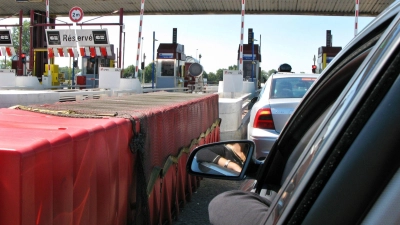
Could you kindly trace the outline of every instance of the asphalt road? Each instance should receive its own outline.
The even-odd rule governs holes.
[[[239,189],[240,185],[243,181],[236,181],[220,180],[204,178],[200,183],[200,186],[197,190],[193,195],[191,201],[186,203],[185,207],[180,210],[179,216],[173,223],[173,225],[205,225],[210,224],[208,214],[208,205],[211,200],[218,194],[226,191],[231,190]]]

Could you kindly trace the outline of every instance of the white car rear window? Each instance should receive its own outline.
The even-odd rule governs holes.
[[[307,77],[289,77],[287,78],[277,78],[272,81],[271,92],[271,98],[302,98],[304,95],[308,90],[316,79],[317,78]]]

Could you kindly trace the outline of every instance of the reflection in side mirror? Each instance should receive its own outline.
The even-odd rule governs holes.
[[[254,152],[254,142],[247,140],[242,140],[238,141],[228,141],[209,144],[198,147],[192,152],[187,163],[187,169],[190,174],[208,177],[225,177],[235,179],[240,179],[244,177],[246,168],[251,160]]]

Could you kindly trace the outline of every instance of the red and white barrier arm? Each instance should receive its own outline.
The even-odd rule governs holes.
[[[50,23],[49,12],[49,0],[46,0],[46,21],[48,25]],[[48,55],[48,79],[52,79],[51,76],[52,76],[51,73],[51,69],[50,62],[51,64],[51,59]],[[47,29],[50,29],[50,26],[47,26]],[[50,84],[51,86],[51,83]]]
[[[144,6],[145,0],[141,0],[140,20],[139,29],[138,39],[137,52],[136,65],[134,78],[135,76],[135,79],[138,75],[138,70],[140,54],[141,37],[142,35],[142,26],[143,22]]]
[[[355,0],[355,26],[354,35],[355,37],[358,33],[358,24],[359,8],[359,0]]]
[[[243,74],[243,42],[244,28],[244,24],[245,6],[245,0],[242,0],[241,20],[241,28],[240,43],[240,47],[239,64],[239,72],[240,70]]]

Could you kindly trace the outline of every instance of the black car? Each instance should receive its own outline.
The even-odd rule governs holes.
[[[254,193],[266,200],[264,224],[399,224],[400,218],[400,43],[400,1],[396,1],[377,17],[340,52],[323,72],[312,88],[306,95],[291,117],[273,146],[267,158],[263,162],[254,158],[255,147],[253,142],[247,140],[239,141],[247,144],[247,156],[240,173],[233,173],[223,166],[204,166],[196,160],[196,155],[213,145],[225,145],[227,141],[199,147],[192,152],[187,164],[187,169],[190,174],[212,178],[236,180],[247,179],[255,182],[247,182],[249,195]],[[226,198],[226,213],[222,216],[227,223],[240,224],[243,220],[258,225],[258,220],[250,214],[244,216],[233,210],[234,206]],[[239,203],[245,211],[246,201]]]

